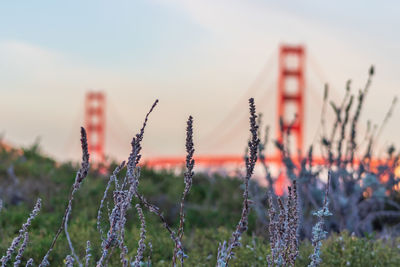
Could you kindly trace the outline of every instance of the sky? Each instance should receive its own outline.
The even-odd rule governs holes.
[[[263,114],[265,124],[275,125],[277,62],[279,44],[301,44],[306,47],[307,67],[306,91],[306,143],[310,143],[315,135],[322,103],[323,84],[330,83],[332,99],[337,100],[343,95],[346,81],[352,79],[352,91],[356,92],[365,85],[369,66],[374,64],[376,73],[361,119],[360,132],[368,120],[380,124],[394,96],[399,93],[400,77],[400,36],[398,32],[400,25],[400,3],[396,1],[317,1],[206,0],[198,1],[181,0],[47,1],[0,1],[0,132],[6,142],[16,146],[28,146],[38,141],[45,153],[60,160],[79,159],[79,127],[83,125],[84,97],[89,90],[103,91],[107,97],[106,153],[112,158],[125,159],[129,154],[131,139],[140,128],[146,113],[156,98],[160,101],[149,122],[143,144],[144,155],[149,157],[184,154],[185,121],[189,115],[194,115],[195,143],[198,154],[243,154],[248,135],[246,115],[248,111],[246,97],[254,97],[258,108]],[[381,147],[393,143],[399,145],[400,111],[396,109],[382,136]]]

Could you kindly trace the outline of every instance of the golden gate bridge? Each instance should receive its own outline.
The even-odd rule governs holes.
[[[305,83],[305,48],[301,46],[282,45],[279,50],[278,69],[278,78],[277,89],[278,93],[277,106],[277,118],[276,122],[279,123],[279,119],[282,118],[284,130],[286,130],[290,127],[292,133],[296,140],[295,148],[301,155],[303,151],[304,135]],[[92,156],[93,162],[104,162],[105,160],[106,98],[102,92],[87,92],[85,102],[85,112],[84,123],[88,134],[89,148]],[[218,156],[208,155],[198,155],[196,158],[196,164],[206,166],[223,166],[227,164],[241,164],[243,161],[243,156],[237,155],[222,155]],[[155,167],[159,168],[179,166],[184,163],[184,157],[156,157],[145,159],[144,164],[149,167]],[[277,163],[280,159],[279,154],[266,158],[270,162]],[[283,140],[282,131],[277,131],[278,140]],[[288,121],[295,115],[296,117],[295,121]],[[288,109],[292,106],[292,110]]]
[[[305,98],[308,86],[306,86],[306,50],[304,46],[300,45],[281,45],[279,48],[277,82],[275,88],[277,93],[276,104],[276,135],[278,141],[282,142],[283,136],[282,127],[284,131],[290,128],[291,134],[295,141],[292,145],[294,149],[299,153],[295,155],[304,156],[305,120]],[[93,162],[101,163],[105,161],[105,139],[106,121],[105,117],[106,107],[106,96],[101,92],[90,92],[86,94],[85,105],[85,126],[88,135],[89,149]],[[199,155],[195,156],[196,165],[206,168],[219,168],[233,165],[238,166],[244,163],[244,155],[212,155]],[[152,168],[162,169],[163,168],[176,168],[184,165],[185,160],[185,156],[166,156],[164,157],[153,157],[143,158],[143,165]],[[282,166],[282,157],[280,152],[277,148],[272,154],[265,157],[265,161],[279,168]],[[226,119],[216,128],[214,132],[218,132],[227,125],[230,119]],[[314,164],[324,164],[325,160],[323,158],[313,157]],[[238,112],[239,108],[235,107],[232,112],[226,117],[231,118]],[[299,157],[293,157],[293,162],[299,164]],[[266,75],[262,71],[261,75]],[[231,134],[236,132],[231,130]],[[247,121],[247,117],[243,117]]]

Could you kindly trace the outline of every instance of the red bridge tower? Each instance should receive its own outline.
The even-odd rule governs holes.
[[[305,70],[304,72],[305,50],[303,46],[292,46],[284,45],[280,47],[279,61],[278,92],[278,140],[282,142],[283,138],[282,132],[280,130],[280,119],[282,119],[284,130],[287,130],[290,126],[292,135],[296,138],[296,152],[303,153],[304,106]]]
[[[101,92],[89,92],[86,94],[85,107],[85,127],[87,132],[88,142],[88,147],[92,162],[97,163],[103,163],[105,160],[104,148],[105,140],[105,95]]]
[[[294,46],[282,45],[280,48],[279,60],[278,87],[278,95],[277,116],[278,120],[277,127],[278,142],[284,142],[284,132],[290,128],[291,135],[297,140],[295,144],[290,143],[290,145],[294,145],[296,150],[295,156],[298,154],[303,155],[304,122],[304,101],[305,79],[305,50],[303,46]],[[278,195],[282,195],[289,182],[285,174],[282,173],[276,182],[275,186],[275,190]],[[281,130],[281,119],[282,121],[283,133]],[[279,160],[279,164],[282,165],[282,160]],[[277,151],[279,159],[280,152]],[[289,147],[293,151],[293,147]]]

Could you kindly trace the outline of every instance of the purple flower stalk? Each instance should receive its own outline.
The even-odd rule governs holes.
[[[17,237],[14,238],[11,245],[7,250],[6,255],[2,257],[0,261],[1,261],[2,267],[7,265],[5,264],[10,260],[13,253],[16,250],[20,243],[26,232],[28,232],[28,229],[31,224],[32,220],[37,216],[41,208],[41,199],[39,198],[36,203],[31,213],[26,222],[22,226]]]

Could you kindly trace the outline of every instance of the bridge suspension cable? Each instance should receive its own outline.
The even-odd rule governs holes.
[[[238,117],[242,119],[243,116],[247,116],[247,110],[243,110],[243,106],[247,106],[247,102],[250,97],[254,97],[254,95],[262,89],[261,85],[269,78],[270,78],[268,74],[272,73],[275,57],[275,52],[268,57],[268,58],[260,71],[257,75],[255,79],[247,89],[244,93],[232,107],[225,117],[221,120],[217,126],[204,136],[200,138],[199,142],[207,147],[212,147],[219,142],[214,142],[210,143],[210,140],[216,140],[220,141],[222,136],[226,136],[226,132],[231,128],[229,126],[227,130],[227,125],[231,125],[231,121],[237,121]]]

